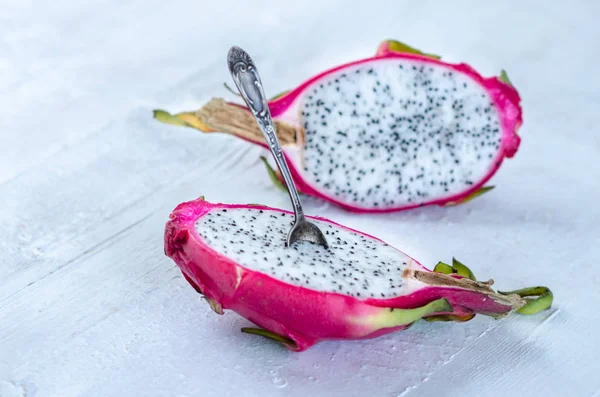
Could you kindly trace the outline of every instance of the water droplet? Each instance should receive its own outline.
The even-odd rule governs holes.
[[[277,372],[275,370],[269,370],[269,374],[273,375]]]
[[[314,364],[313,367],[315,368],[319,368],[319,364]]]
[[[284,378],[278,377],[274,377],[272,380],[274,386],[278,388],[283,388],[287,386],[287,380]]]
[[[315,381],[315,377],[311,376],[309,376],[308,379],[310,382],[314,382]]]

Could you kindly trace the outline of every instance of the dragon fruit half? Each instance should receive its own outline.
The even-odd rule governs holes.
[[[550,307],[553,297],[546,287],[537,287],[509,292],[496,292],[491,289],[492,281],[478,282],[467,267],[454,259],[452,266],[441,262],[431,272],[409,256],[376,238],[322,218],[310,217],[326,235],[330,246],[326,248],[307,242],[300,242],[285,248],[285,238],[295,216],[288,211],[257,205],[212,204],[202,198],[178,205],[165,228],[165,253],[177,263],[189,283],[206,298],[215,312],[223,315],[223,309],[231,309],[262,328],[244,328],[243,331],[268,337],[283,343],[292,350],[302,351],[321,340],[370,338],[406,328],[421,318],[431,321],[468,321],[477,313],[500,317],[514,310],[528,315]],[[523,296],[539,296],[535,299],[524,299]]]
[[[498,169],[505,157],[513,157],[521,141],[517,131],[522,123],[520,98],[503,71],[500,77],[484,78],[467,65],[442,62],[437,56],[423,53],[398,41],[385,41],[380,45],[375,56],[333,68],[310,79],[291,91],[272,99],[269,103],[279,138],[299,192],[327,200],[349,210],[360,212],[382,212],[402,210],[431,204],[452,205],[466,201],[488,190],[484,185]],[[196,112],[185,112],[173,115],[161,110],[154,111],[155,118],[164,122],[193,127],[206,132],[219,131],[233,134],[259,145],[266,146],[263,136],[246,107],[214,99]]]

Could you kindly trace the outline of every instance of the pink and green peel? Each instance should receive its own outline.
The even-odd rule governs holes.
[[[361,299],[341,294],[325,292],[290,284],[257,271],[251,270],[214,250],[201,237],[195,227],[197,221],[211,211],[226,209],[247,208],[258,211],[289,212],[260,205],[215,204],[199,199],[178,205],[172,213],[165,229],[165,252],[180,268],[188,282],[205,297],[214,311],[222,315],[224,310],[231,310],[264,329],[260,331],[245,330],[245,332],[269,337],[269,334],[278,335],[286,346],[295,351],[302,351],[323,340],[336,339],[368,339],[406,328],[421,318],[437,321],[466,321],[478,313],[499,317],[526,306],[528,302],[520,296],[519,292],[500,294],[490,288],[491,282],[481,283],[460,275],[450,266],[452,273],[448,274],[433,272],[424,267],[415,260],[411,261],[410,268],[404,271],[403,278],[413,286],[411,293],[386,299],[368,298]],[[549,307],[551,303],[547,300],[529,312]],[[345,228],[334,222],[318,217],[311,218],[329,222],[336,227]],[[528,289],[522,296],[533,295]],[[363,234],[369,238],[377,238]]]
[[[280,94],[268,103],[274,120],[296,131],[286,142],[282,142],[282,147],[298,190],[304,193],[333,203],[352,212],[390,212],[410,209],[427,205],[451,206],[467,202],[492,189],[484,186],[498,170],[505,158],[511,158],[516,154],[521,140],[517,133],[523,122],[519,94],[510,82],[504,70],[499,77],[484,78],[467,64],[453,64],[441,61],[438,56],[423,53],[405,44],[392,40],[381,42],[374,57],[359,60],[342,65],[323,72],[309,79],[291,91]],[[416,60],[426,65],[437,65],[461,75],[466,76],[487,92],[499,114],[502,134],[501,145],[485,174],[471,185],[461,191],[413,203],[403,202],[399,204],[376,207],[354,203],[334,196],[307,180],[307,176],[303,168],[302,152],[304,136],[299,109],[307,91],[331,75],[358,65],[375,64],[395,59],[400,60]],[[163,111],[155,111],[155,117],[163,122],[188,126],[208,132],[221,130],[266,148],[264,139],[260,134],[240,133],[241,130],[230,126],[219,128],[212,127],[210,122],[200,110],[195,116],[190,116],[190,112],[179,113],[185,118],[182,125],[178,115],[173,116]],[[239,109],[247,111],[246,107],[235,104],[224,104],[231,109]],[[277,171],[275,173],[281,181]]]

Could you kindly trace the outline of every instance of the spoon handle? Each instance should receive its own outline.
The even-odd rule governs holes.
[[[263,89],[261,80],[255,65],[249,55],[242,49],[234,46],[229,51],[227,60],[229,69],[235,84],[252,113],[264,135],[270,149],[281,172],[288,190],[297,221],[304,219],[304,215],[297,189],[294,182],[275,132],[274,126],[266,97]]]

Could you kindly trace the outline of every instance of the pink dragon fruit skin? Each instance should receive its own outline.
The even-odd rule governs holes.
[[[278,233],[284,238],[284,231],[264,230],[267,219],[288,214],[290,221],[293,215],[283,210],[255,205],[212,204],[201,198],[178,205],[172,213],[165,229],[165,252],[180,268],[188,282],[205,297],[214,311],[222,315],[224,309],[230,309],[273,334],[283,337],[289,349],[302,351],[322,340],[333,339],[360,339],[371,338],[406,328],[421,317],[433,319],[447,315],[456,320],[468,320],[476,313],[500,317],[512,311],[521,309],[528,301],[512,293],[496,293],[490,287],[491,281],[483,284],[455,274],[443,274],[431,272],[413,259],[376,238],[319,217],[310,217],[333,232],[349,233],[365,243],[365,251],[376,246],[407,264],[394,277],[402,283],[400,295],[383,298],[359,296],[351,292],[333,292],[324,287],[320,290],[313,287],[307,287],[281,279],[274,273],[290,271],[294,264],[286,263],[271,274],[266,271],[259,271],[235,260],[207,242],[216,236],[224,240],[224,247],[230,247],[242,235]],[[263,250],[248,256],[247,262],[267,255],[273,248],[240,241],[238,246],[248,250]],[[257,220],[243,225],[233,220],[219,217],[227,211],[239,220],[239,212]],[[334,254],[344,258],[352,258],[355,253],[344,248],[353,245],[351,240],[349,245],[338,244]],[[330,268],[335,280],[341,284],[358,278],[345,280],[339,269]],[[363,277],[374,285],[377,280],[368,272]],[[218,231],[209,239],[208,225]],[[319,267],[309,267],[311,271],[320,272]],[[387,280],[385,267],[379,270]]]
[[[355,61],[323,72],[309,79],[293,90],[277,97],[268,104],[277,126],[284,153],[288,161],[295,183],[301,193],[321,198],[354,212],[391,212],[429,205],[454,205],[467,201],[483,192],[483,185],[497,172],[505,157],[510,158],[514,156],[520,144],[520,138],[517,132],[523,122],[519,94],[505,76],[484,78],[468,65],[443,62],[436,57],[418,51],[394,41],[385,41],[379,47],[374,57]],[[313,137],[316,142],[326,134],[328,144],[307,144],[307,135],[307,118],[310,94],[344,72],[352,72],[359,68],[385,68],[386,63],[400,61],[409,67],[413,61],[425,68],[434,67],[443,68],[444,74],[452,72],[455,79],[466,79],[470,84],[468,89],[480,90],[493,105],[489,114],[497,114],[497,120],[493,117],[487,119],[497,124],[492,135],[491,130],[471,131],[467,121],[455,128],[466,128],[468,134],[482,138],[481,147],[495,146],[494,153],[488,152],[474,160],[479,143],[478,138],[465,138],[467,141],[448,141],[440,132],[426,144],[434,148],[434,140],[439,140],[436,148],[444,149],[444,161],[450,161],[447,167],[457,166],[456,171],[438,167],[436,172],[428,170],[426,153],[419,151],[414,160],[396,160],[402,164],[391,164],[398,155],[399,145],[391,140],[380,144],[391,148],[387,160],[378,147],[374,150],[381,159],[381,164],[388,162],[387,168],[370,177],[361,169],[375,171],[373,163],[361,167],[360,152],[354,153],[356,141],[352,141],[353,148],[345,149],[345,141],[339,145],[334,134],[322,132],[324,127],[316,127]],[[221,101],[215,109],[210,106],[220,100],[214,100],[194,115],[190,113],[181,113],[182,124],[194,127],[207,132],[216,131],[231,133],[256,144],[266,147],[264,139],[260,133],[242,133],[243,128],[255,129],[251,116],[241,122],[223,123],[227,118],[236,118],[235,111],[247,111],[246,107]],[[343,167],[347,169],[358,166],[359,170],[347,175],[346,179],[329,177],[327,183],[327,166],[313,173],[313,169],[328,148],[347,152],[351,163],[334,164],[335,155],[331,156],[329,174]],[[362,128],[366,120],[361,120],[361,125],[348,126],[348,122],[335,117],[327,128]],[[416,138],[430,134],[436,128],[424,127]],[[427,95],[426,86],[415,88],[415,96]],[[462,161],[460,167],[453,164],[454,150],[463,151],[455,158]],[[462,118],[477,117],[472,109],[460,114]],[[394,103],[394,117],[404,114],[398,104]],[[369,197],[372,189],[381,189],[380,198]],[[365,138],[363,147],[373,143],[375,136]],[[402,150],[409,151],[415,145],[422,145],[415,138],[413,146],[408,145]],[[376,101],[374,106],[380,112],[382,104]],[[447,121],[444,133],[452,132]],[[389,76],[389,71],[381,69],[381,75]],[[383,133],[389,135],[393,130],[384,128]],[[288,138],[281,137],[286,126]],[[464,145],[472,145],[472,149],[460,149]],[[442,89],[445,83],[441,81],[438,85]],[[400,178],[399,182],[389,182],[396,178]],[[395,135],[398,142],[403,136]],[[308,161],[314,167],[308,168]]]

